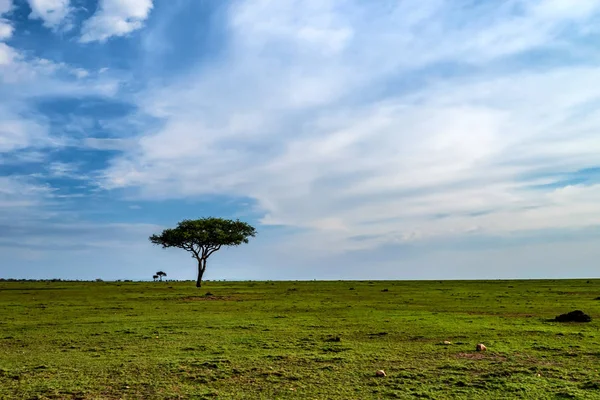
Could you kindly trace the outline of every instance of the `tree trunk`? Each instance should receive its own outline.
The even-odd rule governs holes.
[[[200,288],[202,283],[202,279],[206,266],[206,260],[205,258],[202,258],[198,259],[198,276],[196,284],[197,289],[198,288]]]

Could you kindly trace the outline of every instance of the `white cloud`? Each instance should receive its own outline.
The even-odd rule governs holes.
[[[54,75],[58,71],[62,69],[68,69],[67,65],[55,63],[47,59],[35,58],[26,59],[23,54],[13,47],[0,42],[0,72],[3,72],[0,76],[0,82],[6,84],[23,84],[30,83],[34,80]]]
[[[61,178],[82,179],[86,179],[81,173],[79,165],[72,163],[68,163],[56,161],[51,163],[46,167],[51,177]]]
[[[47,128],[35,120],[21,116],[19,112],[4,105],[0,105],[0,154],[30,147],[43,147],[48,145],[52,142],[49,140]]]
[[[67,96],[72,95],[89,95],[112,96],[118,89],[120,81],[115,78],[106,76],[102,77],[95,76],[89,81],[85,79],[91,75],[89,71],[81,68],[74,68],[65,63],[59,63],[43,58],[27,57],[25,52],[21,52],[17,49],[0,42],[0,84],[5,85],[0,87],[5,93],[11,91],[10,96],[13,101],[18,101],[27,98],[50,94]],[[73,76],[78,80],[68,79]]]
[[[353,30],[346,20],[340,2],[307,0],[288,0],[280,1],[262,0],[254,1],[239,2],[231,19],[231,24],[240,35],[238,39],[243,41],[245,45],[254,50],[265,45],[265,42],[287,46],[292,42],[301,48],[308,47],[326,56],[340,53],[345,49],[353,34]]]
[[[231,46],[225,63],[190,74],[174,84],[140,94],[140,109],[164,119],[164,127],[145,135],[106,171],[106,187],[139,187],[142,197],[182,197],[213,193],[252,197],[265,214],[264,222],[308,229],[300,243],[325,251],[370,248],[383,244],[478,233],[497,235],[551,228],[579,228],[600,223],[597,185],[575,186],[569,189],[535,190],[530,186],[556,181],[562,174],[600,165],[599,118],[589,111],[600,98],[600,72],[596,67],[572,65],[535,65],[515,58],[527,50],[552,51],[558,57],[584,51],[572,38],[588,34],[600,9],[600,1],[581,1],[562,13],[565,2],[518,1],[507,3],[481,3],[468,8],[449,1],[407,1],[389,9],[360,2],[259,0],[238,3],[230,12]],[[469,74],[451,74],[450,65]]]
[[[12,36],[13,32],[13,28],[11,24],[7,21],[1,18],[0,19],[0,40],[4,40],[8,39]]]
[[[0,94],[6,99],[11,99],[0,103],[0,155],[2,164],[7,162],[5,153],[31,148],[32,150],[56,145],[56,141],[51,138],[45,122],[36,113],[32,113],[24,100],[28,95],[31,87],[38,94],[44,93],[48,86],[45,82],[54,71],[54,64],[47,61],[38,59],[32,60],[25,60],[21,54],[14,48],[0,42]]]
[[[0,42],[0,67],[8,65],[12,63],[18,56],[16,51],[11,47],[5,44]]]
[[[11,11],[13,7],[13,4],[12,0],[0,0],[0,16],[3,14],[5,14]]]
[[[71,10],[70,5],[70,0],[27,0],[32,10],[29,16],[32,19],[41,19],[46,27],[53,29],[57,28],[65,19],[69,14]]]
[[[74,74],[77,78],[82,79],[87,77],[90,75],[89,71],[86,70],[82,68],[76,68],[72,70],[73,76]]]
[[[98,9],[94,15],[83,24],[82,29],[82,34],[80,41],[84,43],[96,41],[103,42],[114,36],[124,36],[143,27],[144,22],[148,17],[153,6],[152,0],[100,0]]]
[[[10,216],[14,217],[17,210],[27,208],[38,207],[46,196],[50,195],[52,191],[49,187],[33,183],[25,178],[13,176],[14,177],[0,176],[0,208],[3,212],[0,215],[0,221]]]
[[[30,102],[32,98],[42,98],[48,96],[72,96],[89,95],[112,96],[118,88],[118,82],[108,77],[97,78],[90,82],[85,82],[84,78],[91,74],[86,70],[81,68],[74,68],[64,63],[59,63],[43,58],[32,57],[28,52],[23,52],[0,41],[0,96],[5,100],[0,103],[0,155],[2,155],[1,163],[14,163],[20,157],[1,153],[26,150],[31,154],[40,149],[64,145],[65,140],[51,133],[48,126],[48,122],[44,119]],[[0,0],[0,15],[11,11],[11,2]],[[51,3],[36,2],[38,8]],[[69,75],[79,77],[77,81],[69,79]],[[2,33],[2,20],[0,20],[0,36]]]
[[[11,11],[13,6],[12,4],[12,0],[0,0],[0,41],[8,39],[12,36],[14,28],[12,26],[9,21],[3,18],[3,14],[7,14]],[[0,55],[0,63],[2,62],[1,59],[1,52]]]

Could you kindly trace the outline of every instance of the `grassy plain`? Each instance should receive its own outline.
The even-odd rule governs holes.
[[[556,399],[561,398],[600,399],[600,280],[547,280],[543,281],[486,281],[238,282],[209,282],[199,291],[191,282],[0,282],[0,399],[343,399],[511,399]],[[559,323],[551,321],[557,314],[581,308],[595,319],[590,323]],[[484,353],[474,352],[477,342],[483,342],[489,349]],[[378,369],[386,370],[387,378],[374,377]]]

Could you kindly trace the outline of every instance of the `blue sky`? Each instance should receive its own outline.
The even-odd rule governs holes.
[[[600,245],[600,0],[429,0],[338,0],[0,0],[0,273],[1,277],[105,279],[145,279],[161,268],[176,279],[195,279],[195,262],[184,252],[151,247],[147,237],[182,219],[211,216],[243,219],[256,225],[260,235],[247,246],[219,251],[211,258],[206,279],[409,279],[597,277]]]

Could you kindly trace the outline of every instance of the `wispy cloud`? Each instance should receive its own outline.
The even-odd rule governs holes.
[[[358,277],[366,259],[383,266],[382,277],[401,277],[391,273],[400,259],[427,273],[454,254],[456,263],[473,266],[490,256],[507,263],[515,257],[543,258],[543,242],[555,231],[553,254],[583,247],[555,237],[584,238],[587,247],[597,239],[594,228],[600,225],[600,144],[598,137],[600,93],[599,57],[594,47],[600,32],[600,0],[489,1],[447,0],[384,2],[325,0],[241,0],[212,2],[131,0],[102,0],[88,4],[65,0],[29,0],[31,15],[22,12],[27,4],[0,0],[0,225],[11,234],[0,238],[2,249],[20,248],[16,259],[52,253],[56,264],[68,262],[67,252],[90,251],[102,271],[107,248],[114,248],[110,260],[135,264],[140,270],[156,263],[156,253],[146,254],[148,231],[191,212],[257,218],[261,236],[237,256],[221,255],[229,277],[243,275],[248,263],[265,277]],[[290,272],[273,272],[281,259],[295,253]],[[502,254],[502,244],[517,242],[536,246]],[[454,276],[472,273],[471,266]],[[226,207],[222,198],[233,199]]]
[[[7,14],[12,11],[13,7],[12,0],[0,0],[0,46],[2,45],[1,41],[9,39],[12,35],[14,29],[12,25],[8,20],[3,17]],[[2,57],[2,51],[0,48],[0,64],[3,64]]]
[[[119,80],[82,68],[36,56],[0,41],[0,99],[4,99],[0,103],[0,154],[28,148],[32,150],[60,146],[66,142],[60,133],[51,132],[47,119],[36,109],[38,100],[47,98],[96,96],[101,97],[111,97],[118,91]],[[4,11],[10,9],[2,6]]]
[[[101,79],[90,82],[74,81],[70,79],[72,68],[64,64],[58,64],[45,59],[33,58],[27,58],[15,49],[0,42],[0,96],[11,100],[0,103],[0,153],[30,148],[30,150],[62,146],[69,141],[59,132],[52,132],[46,119],[36,108],[35,100],[39,99],[66,96],[113,96],[118,89],[118,82],[110,79]]]
[[[0,15],[3,14],[7,13],[12,10],[13,6],[12,0],[0,0]]]
[[[42,203],[44,198],[52,194],[52,189],[45,185],[40,185],[25,177],[0,177],[0,208],[4,210],[10,210],[13,216],[15,212],[22,211],[26,209],[38,206]],[[5,216],[0,214],[0,218]]]
[[[0,153],[21,149],[32,147],[43,147],[50,143],[47,128],[38,122],[24,118],[9,108],[0,106]]]
[[[128,150],[135,146],[135,142],[132,140],[116,138],[96,138],[91,137],[83,139],[82,146],[93,149],[100,150]]]
[[[14,224],[3,225],[0,221],[0,247],[14,246],[50,251],[73,251],[84,252],[93,249],[122,249],[141,242],[154,231],[160,228],[155,225],[148,224],[86,223],[81,221],[64,223],[49,221],[42,228],[31,222],[24,222],[18,225]]]
[[[576,3],[560,1],[459,4],[451,1],[407,2],[385,6],[353,2],[319,1],[246,1],[229,9],[230,46],[224,61],[189,74],[173,84],[141,93],[138,104],[142,110],[165,121],[163,129],[140,137],[138,145],[116,160],[106,174],[105,187],[137,187],[144,198],[184,197],[216,192],[255,198],[265,215],[262,223],[307,228],[301,242],[327,251],[377,247],[384,244],[469,234],[499,234],[547,228],[583,227],[600,223],[600,206],[596,206],[597,186],[530,190],[532,185],[555,180],[559,174],[599,165],[600,145],[594,128],[599,122],[589,107],[600,99],[600,76],[592,58],[573,63],[532,64],[528,57],[533,50],[557,59],[578,57],[587,47],[574,45],[592,34],[600,6],[598,0]],[[358,236],[371,239],[351,240]]]
[[[80,41],[84,43],[97,41],[102,43],[112,37],[124,36],[132,32],[141,28],[151,11],[153,6],[152,0],[100,0],[98,9],[94,15],[83,24]]]

